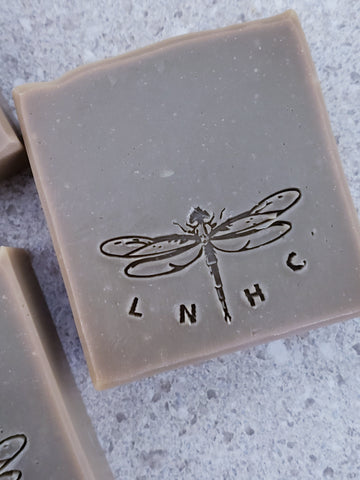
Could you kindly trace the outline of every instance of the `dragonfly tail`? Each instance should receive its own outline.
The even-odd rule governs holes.
[[[205,247],[206,262],[214,279],[215,284],[215,288],[220,303],[222,307],[225,322],[230,325],[232,318],[229,312],[226,301],[221,277],[216,256],[212,246],[209,242]]]

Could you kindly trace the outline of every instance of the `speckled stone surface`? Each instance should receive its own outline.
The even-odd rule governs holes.
[[[186,367],[104,392],[96,392],[92,386],[41,207],[30,170],[0,183],[0,244],[28,248],[74,376],[116,479],[122,480],[169,479],[328,479],[360,479],[360,323],[357,319],[219,358],[198,366]],[[360,207],[360,177],[359,173],[360,141],[360,31],[359,27],[360,5],[356,0],[292,1],[278,0],[260,1],[200,0],[196,2],[154,0],[82,1],[72,3],[56,1],[21,2],[0,0],[0,87],[3,95],[11,104],[11,88],[21,83],[54,79],[70,69],[87,62],[119,54],[176,35],[199,30],[210,29],[276,14],[293,7],[299,15],[313,55],[351,192],[358,211]]]

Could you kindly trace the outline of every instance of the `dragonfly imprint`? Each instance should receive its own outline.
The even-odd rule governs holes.
[[[27,437],[23,434],[17,434],[8,437],[0,441],[0,479],[2,478],[10,480],[19,480],[22,476],[21,471],[13,469],[7,470],[11,462],[13,462],[21,453],[24,449],[27,443]]]
[[[153,237],[130,235],[120,236],[106,240],[100,246],[100,250],[105,256],[122,258],[130,262],[124,269],[125,276],[136,278],[152,278],[176,273],[188,267],[204,255],[206,263],[213,278],[218,299],[221,305],[225,322],[231,324],[231,317],[227,304],[222,279],[220,273],[217,256],[218,252],[229,253],[235,253],[244,252],[265,246],[276,241],[288,233],[293,226],[290,222],[276,219],[281,215],[296,204],[302,196],[298,188],[289,188],[277,192],[263,199],[249,210],[230,217],[220,223],[215,222],[215,216],[197,206],[191,210],[185,227],[173,222],[184,232]],[[223,209],[218,220],[222,220]]]

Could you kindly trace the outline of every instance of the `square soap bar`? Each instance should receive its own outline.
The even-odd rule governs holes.
[[[14,97],[29,156],[95,387],[105,388],[160,371],[356,315],[360,310],[360,257],[358,221],[339,160],[313,63],[297,15],[291,11],[270,19],[177,38],[123,56],[79,68],[56,81],[16,87]]]
[[[19,478],[30,479],[75,480],[87,479],[92,480],[112,478],[108,465],[98,443],[62,350],[39,287],[25,250],[0,247],[0,413],[0,477],[14,480]]]
[[[18,138],[10,123],[0,106],[0,180],[5,178],[19,171],[25,164],[26,155],[22,144]]]

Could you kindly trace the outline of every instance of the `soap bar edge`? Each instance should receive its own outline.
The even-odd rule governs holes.
[[[63,432],[69,442],[71,449],[78,452],[76,459],[79,471],[90,480],[96,480],[106,474],[106,478],[113,478],[103,452],[96,437],[91,421],[87,413],[69,366],[54,324],[51,319],[49,311],[36,276],[31,265],[28,253],[25,249],[19,248],[0,246],[0,269],[7,267],[11,268],[11,282],[16,288],[17,293],[21,294],[23,298],[22,305],[24,311],[28,311],[32,320],[28,327],[32,330],[36,340],[38,356],[40,357],[46,382],[51,388],[50,389],[57,415],[62,419]],[[79,406],[75,420],[77,424],[75,427],[71,419],[70,409]],[[51,340],[51,345],[56,348],[52,351],[41,338],[41,334],[46,335],[47,340]],[[85,424],[87,436],[78,433]],[[32,297],[36,298],[36,304],[30,305],[29,301]],[[96,461],[90,464],[89,457],[96,457]],[[26,282],[21,282],[21,277],[29,277]],[[61,379],[65,380],[62,384]]]
[[[17,102],[17,97],[34,91],[45,90],[50,87],[56,86],[60,87],[71,81],[77,77],[102,67],[105,65],[109,66],[113,63],[147,55],[154,51],[173,47],[177,44],[181,44],[198,39],[204,40],[208,37],[234,31],[240,31],[257,27],[268,23],[272,23],[288,21],[295,24],[301,28],[301,24],[297,13],[292,9],[288,9],[281,13],[269,17],[233,24],[225,27],[215,28],[181,34],[170,37],[143,47],[136,48],[128,52],[122,53],[112,57],[98,60],[90,63],[84,64],[74,68],[55,79],[48,81],[27,83],[16,86],[12,91],[13,98],[16,106],[17,113],[19,113]]]

